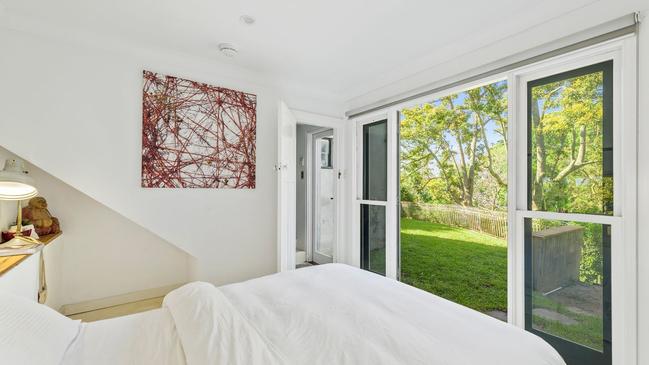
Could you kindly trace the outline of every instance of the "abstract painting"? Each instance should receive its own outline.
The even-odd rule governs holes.
[[[142,162],[142,187],[151,188],[215,188],[254,189],[256,178],[256,95],[147,71],[144,71],[143,103]]]

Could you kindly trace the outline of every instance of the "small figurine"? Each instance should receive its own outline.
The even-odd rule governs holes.
[[[35,197],[30,199],[27,207],[22,208],[22,215],[25,220],[27,220],[34,225],[36,232],[39,236],[50,234],[59,233],[60,231],[60,227],[59,220],[51,215],[47,208],[47,201],[42,197]]]

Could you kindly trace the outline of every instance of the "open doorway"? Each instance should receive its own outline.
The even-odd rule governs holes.
[[[336,189],[337,173],[336,160],[334,154],[336,142],[333,129],[298,123],[296,131],[296,182],[296,267],[301,267],[334,262],[337,232],[336,222],[337,202]]]

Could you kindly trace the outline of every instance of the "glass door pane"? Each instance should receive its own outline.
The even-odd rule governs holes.
[[[575,360],[571,363],[599,364],[601,360],[610,355],[611,338],[610,333],[610,257],[611,229],[609,225],[538,219],[526,219],[526,250],[531,253],[528,256],[528,284],[530,288],[526,311],[526,327],[536,333],[540,333],[551,344],[569,354],[565,358],[579,358],[580,363]]]
[[[537,80],[528,83],[528,158],[529,162],[528,177],[530,184],[529,205],[528,209],[541,211],[613,215],[613,139],[612,110],[612,61],[609,61]]]
[[[548,219],[525,218],[525,329],[542,337],[557,349],[568,365],[587,364],[611,364],[611,290],[610,285],[611,225],[595,223],[603,218],[595,218],[586,223],[562,218],[569,212],[600,216],[613,214],[613,179],[612,60],[532,81],[527,83],[528,137],[528,190],[528,211],[547,212]]]
[[[373,205],[361,204],[361,268],[383,275],[387,274],[386,273],[386,206]]]
[[[333,156],[333,131],[325,131],[314,135],[314,156],[317,156],[313,163],[319,162],[319,166],[315,169],[315,231],[313,254],[313,261],[319,264],[329,263],[333,262],[333,253],[336,236],[336,175]]]
[[[387,201],[387,119],[374,123],[363,125],[363,200]]]
[[[388,183],[387,174],[388,176],[387,156],[388,150],[387,119],[363,125],[362,130],[362,200],[360,206],[360,230],[361,268],[386,276],[386,212]]]

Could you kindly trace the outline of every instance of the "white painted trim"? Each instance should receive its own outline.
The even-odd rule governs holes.
[[[306,232],[305,249],[307,261],[313,261],[313,255],[312,251],[314,235],[313,228],[313,196],[311,192],[313,191],[313,172],[312,162],[313,158],[312,143],[312,133],[308,132],[306,134],[306,164],[305,168],[306,180],[306,228],[307,226]]]
[[[399,226],[399,219],[398,215],[400,198],[397,181],[399,174],[399,169],[397,156],[399,148],[397,139],[398,137],[398,115],[396,110],[392,110],[388,113],[387,132],[387,190],[386,223],[386,247],[385,251],[386,267],[386,277],[396,280],[399,275],[398,271],[399,267],[399,233],[397,230]]]
[[[524,249],[522,230],[518,222],[516,215],[518,187],[517,186],[517,176],[518,172],[517,165],[517,154],[508,152],[507,159],[507,179],[508,183],[507,200],[508,231],[507,238],[508,255],[507,284],[507,321],[520,327],[524,327],[524,313],[519,309],[524,307],[524,278],[519,275],[524,272],[523,261],[516,259],[521,256]],[[508,142],[507,151],[518,151],[519,132],[515,120],[517,114],[517,106],[512,102],[508,102],[508,127],[507,136]],[[518,85],[514,76],[510,73],[507,77],[508,89],[508,101],[516,100]]]
[[[173,290],[185,284],[184,283],[180,283],[162,287],[149,289],[103,298],[85,301],[61,306],[59,312],[67,316],[105,308],[130,303],[143,300],[155,298],[164,296]]]
[[[277,271],[281,272],[295,269],[296,241],[296,232],[295,228],[296,214],[296,181],[295,170],[293,170],[293,174],[285,174],[287,170],[295,169],[296,146],[296,126],[297,122],[293,113],[284,102],[280,100],[277,107],[277,163],[276,167],[277,181]],[[282,150],[284,142],[283,135],[287,138],[292,138],[292,156],[283,156]]]
[[[638,108],[637,37],[628,37],[621,41],[620,58],[618,59],[617,78],[621,83],[620,91],[616,98],[619,104],[620,115],[616,115],[623,126],[617,150],[621,151],[621,155],[615,163],[619,168],[618,172],[623,178],[623,183],[618,186],[619,191],[616,197],[619,201],[619,208],[624,220],[614,234],[613,241],[620,243],[612,245],[613,262],[611,270],[612,274],[613,322],[613,340],[623,345],[616,348],[614,342],[613,359],[614,364],[638,364],[638,295],[637,291],[638,275],[637,259],[638,249],[637,224],[638,192]],[[615,237],[619,233],[621,237]]]
[[[361,199],[356,201],[360,204],[358,205],[368,205],[383,206],[387,206],[389,202],[385,201],[369,200],[364,200]]]
[[[337,198],[336,213],[336,242],[334,250],[334,262],[338,262],[343,263],[349,260],[346,255],[345,244],[345,228],[348,220],[344,202],[347,198],[345,193],[344,184],[346,177],[343,172],[346,168],[345,153],[345,128],[346,120],[324,115],[297,110],[292,110],[299,124],[321,127],[327,129],[333,129],[334,136],[334,140],[340,143],[334,143],[334,164],[340,176],[336,181],[336,194]],[[312,202],[309,202],[311,195],[307,189],[307,212],[312,208]],[[307,179],[311,178],[312,173],[307,170]],[[307,147],[307,154],[311,153],[311,148]],[[307,222],[311,228],[312,222]],[[310,245],[312,241],[304,243]],[[307,136],[307,142],[311,138]],[[307,233],[311,230],[307,228]]]

